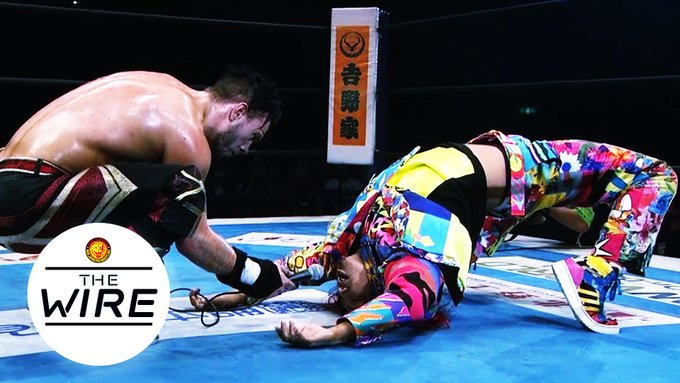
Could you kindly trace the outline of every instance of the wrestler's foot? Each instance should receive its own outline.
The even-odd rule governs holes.
[[[619,277],[625,269],[613,262],[609,262],[602,257],[592,256],[569,258],[552,264],[553,271],[559,283],[576,318],[587,328],[595,332],[606,334],[619,334],[619,326],[616,320],[607,318],[604,311],[604,304],[609,294],[609,300],[614,300],[616,293],[621,294]]]

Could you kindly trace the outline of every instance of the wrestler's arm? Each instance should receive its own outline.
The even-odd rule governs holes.
[[[440,270],[432,263],[416,257],[408,256],[389,264],[385,272],[385,284],[390,287],[381,295],[340,318],[335,325],[328,328],[313,324],[296,325],[293,321],[283,322],[275,330],[282,341],[295,345],[309,347],[352,343],[357,346],[373,343],[386,333],[408,323],[430,319],[436,314],[440,302],[443,280]],[[405,302],[412,302],[410,306]]]
[[[275,328],[277,334],[282,341],[296,346],[311,347],[336,345],[350,343],[354,338],[354,329],[350,322],[342,322],[330,327],[325,327],[314,324],[308,324],[298,325],[291,321],[282,321],[279,327]]]
[[[289,280],[282,269],[269,260],[252,257],[228,244],[208,226],[207,215],[204,211],[200,217],[193,232],[185,238],[181,238],[176,241],[177,250],[193,263],[207,271],[215,274],[220,281],[254,297],[261,298],[280,294],[285,291],[295,288],[295,284]],[[177,119],[174,123],[174,129],[164,129],[168,133],[163,135],[163,163],[190,164],[197,166],[204,180],[209,168],[211,159],[209,146],[201,130],[194,129],[188,120]],[[187,124],[182,128],[183,123]]]
[[[344,316],[337,322],[347,321],[351,323],[355,331],[355,346],[364,345],[375,342],[384,334],[405,324],[427,320],[433,318],[437,311],[441,299],[440,295],[443,285],[443,276],[435,264],[414,256],[408,256],[390,263],[385,271],[385,286],[388,287],[385,292],[376,298]]]
[[[300,249],[293,250],[283,258],[273,261],[287,277],[305,270],[312,264],[317,263],[324,266],[327,261],[327,255],[320,252],[323,246],[322,242],[310,244]],[[218,295],[210,299],[213,306],[219,310],[260,302],[249,297],[244,293],[236,293],[230,294]],[[198,310],[204,309],[207,300],[199,294],[200,289],[196,288],[191,291],[189,296],[192,306]],[[325,281],[334,278],[330,267],[324,267],[325,273],[323,277],[317,281],[303,282],[303,284],[314,285],[319,285]],[[278,290],[268,298],[272,297],[284,291]],[[213,309],[212,305],[206,309]]]
[[[217,234],[208,226],[207,214],[203,211],[193,231],[188,237],[177,239],[176,244],[178,251],[193,263],[207,271],[216,274],[227,274],[233,269],[236,257],[235,251]],[[196,130],[188,118],[183,119],[178,116],[172,123],[172,127],[165,128],[157,135],[162,141],[162,163],[193,165],[197,167],[204,182],[210,165],[209,147],[204,138],[195,133]]]
[[[178,240],[176,244],[178,251],[193,263],[217,276],[220,281],[254,297],[259,298],[271,297],[296,288],[296,284],[288,279],[288,274],[279,262],[273,262],[269,260],[256,258],[249,256],[245,253],[232,247],[210,228],[204,213],[199,220],[196,228],[190,236]],[[251,282],[245,279],[250,276],[254,277]],[[249,267],[253,268],[257,274],[253,275],[253,269],[248,269]]]
[[[284,288],[278,289],[268,297],[264,298],[254,298],[249,296],[245,293],[237,291],[232,291],[228,293],[223,292],[210,297],[206,297],[200,294],[200,288],[192,288],[189,295],[191,305],[197,310],[223,310],[240,306],[249,306],[257,304],[265,300],[284,293]],[[282,273],[287,277],[291,277],[293,273],[286,267],[282,260],[273,261]],[[211,305],[206,306],[208,298],[210,301]]]
[[[234,267],[236,256],[234,249],[220,236],[209,227],[205,212],[200,217],[194,232],[186,238],[177,239],[176,244],[178,251],[193,263],[207,271],[216,274],[228,274]]]
[[[592,208],[568,207],[552,207],[544,209],[544,212],[566,228],[576,232],[582,234],[588,231],[593,220],[594,216],[594,211]]]
[[[205,310],[210,311],[215,309],[220,310],[224,310],[235,307],[241,306],[245,306],[249,304],[248,296],[243,293],[236,292],[228,294],[217,294],[211,297],[206,297],[200,294],[200,289],[196,288],[190,290],[189,296],[191,305],[197,310]],[[207,304],[207,300],[210,300],[211,304]]]

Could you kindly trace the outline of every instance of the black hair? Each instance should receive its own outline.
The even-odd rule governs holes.
[[[277,87],[274,82],[255,70],[249,65],[229,65],[224,71],[219,79],[208,90],[214,98],[225,100],[240,100],[248,103],[249,112],[268,114],[271,125],[275,125],[279,120],[281,116],[281,101],[277,91]]]

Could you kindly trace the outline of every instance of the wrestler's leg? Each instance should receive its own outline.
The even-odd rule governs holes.
[[[68,182],[70,176],[64,173],[58,174],[46,174],[5,171],[0,174],[0,225],[0,244],[7,248],[17,252],[38,254],[51,239],[67,228],[57,225],[51,225],[51,232],[46,232],[45,227],[48,223],[52,223],[53,213],[56,209],[51,207],[58,194]]]
[[[622,264],[629,268],[632,273],[643,275],[651,257],[655,240],[664,216],[677,189],[677,177],[670,167],[663,163],[657,162],[637,174],[615,174],[611,185],[618,184],[618,180],[629,178],[629,183],[621,183],[624,187],[613,202],[610,214],[590,255],[566,259],[552,265],[555,274],[575,315],[585,326],[594,331],[605,333],[618,333],[618,324],[615,320],[607,318],[604,311],[604,303],[607,298],[613,300],[616,293],[620,290],[619,277],[623,271]]]
[[[625,267],[628,272],[643,276],[650,262],[655,242],[665,215],[676,192],[677,186],[677,177],[672,168],[663,163],[658,163],[641,174],[642,181],[635,183],[621,193],[613,205],[607,221],[601,230],[595,246],[594,254],[619,263]]]
[[[52,239],[64,231],[81,224],[92,222],[107,222],[130,228],[147,240],[162,254],[166,253],[175,240],[190,235],[205,207],[205,191],[197,168],[165,164],[136,164],[107,165],[86,169],[76,175],[69,175],[62,172],[33,174],[24,172],[3,172],[3,191],[0,195],[7,204],[2,207],[0,218],[0,241],[7,247],[19,252],[38,253]]]
[[[617,321],[606,317],[604,307],[607,298],[613,300],[616,293],[620,291],[619,277],[624,269],[618,264],[619,252],[606,254],[597,247],[605,245],[606,241],[596,244],[590,254],[565,259],[552,264],[553,272],[575,316],[584,326],[592,331],[614,335],[620,331]],[[581,193],[571,193],[568,203],[582,203],[588,201],[593,204],[593,196],[605,196],[598,202],[610,204],[618,204],[635,175],[624,171],[627,167],[620,166],[616,162],[619,158],[636,159],[636,153],[623,153],[617,148],[610,148],[605,145],[576,140],[557,142],[556,149],[562,159],[558,178],[562,181],[564,170],[568,174],[570,170],[582,173],[579,179],[588,185],[562,183],[571,186],[563,190],[586,191],[585,195]],[[610,235],[618,229],[618,225],[613,224],[612,217],[616,213],[611,213],[609,222],[604,225],[603,232],[612,229]],[[599,178],[588,177],[588,173],[594,171],[600,174]],[[616,174],[615,169],[622,169],[621,174]],[[590,164],[588,169],[583,168],[583,164]]]
[[[177,165],[159,164],[122,164],[116,166],[137,188],[128,196],[109,214],[104,218],[104,222],[112,223],[127,227],[139,234],[149,242],[161,256],[167,253],[176,239],[189,236],[193,231],[198,220],[205,209],[205,192],[200,173],[195,166],[182,167]]]

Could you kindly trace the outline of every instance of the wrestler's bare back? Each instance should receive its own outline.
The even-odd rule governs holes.
[[[487,184],[487,207],[490,208],[497,206],[505,197],[507,193],[507,180],[505,155],[497,146],[491,145],[467,144],[466,145],[480,161],[485,173]]]
[[[118,162],[161,162],[183,164],[196,164],[203,174],[207,174],[211,159],[209,146],[203,128],[203,119],[210,102],[208,92],[192,89],[171,76],[160,73],[135,71],[113,74],[85,84],[58,98],[39,111],[23,124],[0,153],[0,160],[10,157],[26,157],[43,159],[74,173],[89,167]]]

